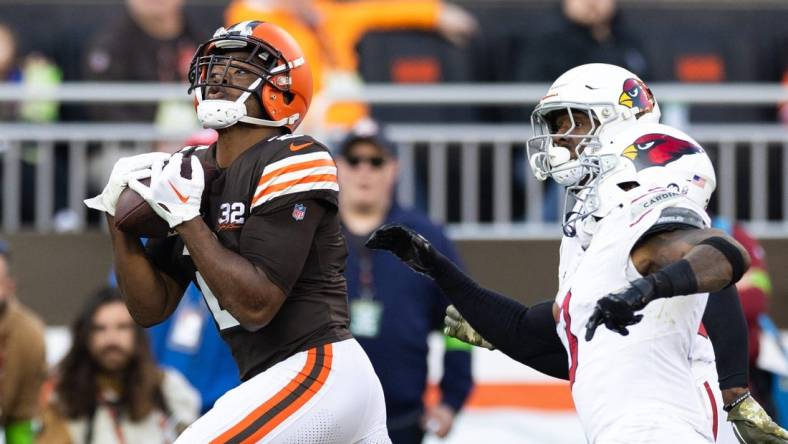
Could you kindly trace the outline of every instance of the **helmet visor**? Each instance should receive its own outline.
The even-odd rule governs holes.
[[[242,36],[225,36],[210,40],[199,47],[191,63],[189,74],[190,87],[189,92],[202,87],[203,98],[206,94],[205,88],[212,86],[232,88],[257,94],[263,83],[258,81],[258,87],[251,91],[249,87],[259,78],[284,93],[289,90],[289,85],[287,72],[291,69],[283,60],[281,53],[263,42]]]
[[[531,120],[533,135],[526,144],[529,161],[535,175],[539,178],[546,178],[566,169],[588,149],[599,147],[597,136],[599,125],[592,109],[579,104],[567,104],[563,103],[540,106],[531,114]]]

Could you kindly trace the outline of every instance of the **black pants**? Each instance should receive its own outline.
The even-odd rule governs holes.
[[[422,441],[425,433],[418,422],[417,422],[407,426],[394,429],[389,428],[388,432],[392,442],[392,444],[420,444]]]

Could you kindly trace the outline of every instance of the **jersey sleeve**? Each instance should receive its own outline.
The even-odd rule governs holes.
[[[299,277],[312,247],[315,234],[324,216],[329,212],[337,212],[335,208],[318,199],[309,199],[293,205],[299,208],[282,207],[265,215],[253,214],[244,226],[240,241],[240,254],[264,271],[270,280],[286,294],[290,293]]]
[[[182,254],[182,252],[175,252],[178,236],[170,236],[165,238],[149,239],[145,245],[145,250],[146,254],[156,268],[162,271],[184,286],[189,282],[190,278],[189,274],[179,266],[174,259],[176,254]]]
[[[674,191],[660,188],[653,190],[632,200],[630,207],[630,227],[634,227],[641,232],[641,239],[663,232],[685,229],[700,229],[709,227],[711,221],[705,211],[685,196]]]
[[[337,205],[337,195],[339,190],[336,165],[327,148],[310,137],[300,136],[279,141],[277,155],[255,175],[255,184],[250,206],[251,215],[272,213],[281,208],[305,199],[323,200],[335,206]]]
[[[688,229],[700,229],[704,228],[704,222],[702,216],[692,209],[683,207],[668,207],[661,210],[658,218],[645,233],[644,236],[648,236],[664,232]]]

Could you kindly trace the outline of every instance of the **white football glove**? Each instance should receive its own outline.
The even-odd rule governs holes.
[[[154,162],[163,160],[169,158],[170,154],[158,152],[153,152],[123,158],[119,159],[114,165],[107,184],[101,194],[83,201],[87,207],[100,211],[105,212],[113,216],[115,215],[116,205],[121,193],[126,187],[130,178],[141,179],[150,176],[150,167]]]
[[[176,153],[170,159],[166,166],[160,161],[155,162],[151,167],[151,179],[150,186],[146,186],[133,177],[129,179],[128,186],[146,200],[157,214],[167,222],[171,229],[184,222],[200,216],[201,199],[204,186],[204,174],[202,166],[198,158],[191,156],[192,178],[188,179],[181,176],[182,153]]]

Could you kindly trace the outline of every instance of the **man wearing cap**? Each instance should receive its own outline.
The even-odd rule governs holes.
[[[361,121],[339,145],[337,163],[340,186],[339,208],[348,249],[346,272],[351,319],[351,330],[368,355],[381,381],[385,396],[389,434],[394,444],[421,442],[426,430],[442,438],[450,431],[455,416],[464,403],[473,385],[470,366],[470,348],[455,339],[446,338],[444,358],[444,373],[440,382],[441,395],[437,404],[425,407],[423,400],[427,381],[427,337],[432,330],[441,330],[444,311],[448,303],[438,288],[430,279],[415,274],[393,256],[364,248],[363,244],[373,230],[385,223],[401,223],[417,230],[454,261],[458,260],[456,251],[441,229],[420,212],[400,207],[395,199],[394,189],[399,169],[395,146],[380,133],[376,124],[370,121]]]
[[[32,422],[37,412],[38,396],[46,374],[46,366],[44,336],[44,324],[36,315],[16,300],[15,295],[16,284],[10,273],[9,250],[6,243],[0,239],[0,436],[0,441],[9,444],[25,444],[32,443],[34,439]]]

